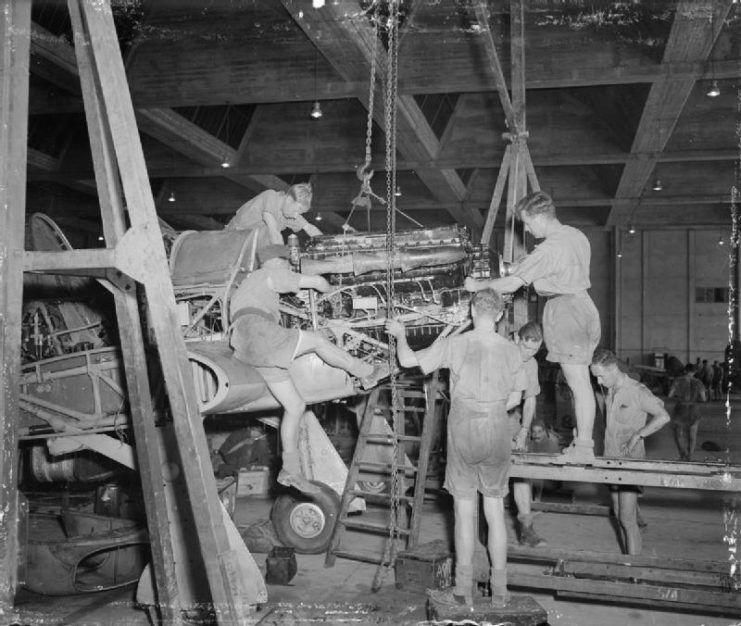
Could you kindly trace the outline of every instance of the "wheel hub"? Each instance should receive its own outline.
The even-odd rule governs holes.
[[[297,504],[290,513],[290,525],[294,532],[302,538],[309,539],[319,536],[322,532],[326,524],[325,514],[319,506],[310,502]]]

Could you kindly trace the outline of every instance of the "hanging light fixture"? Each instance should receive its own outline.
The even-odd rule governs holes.
[[[724,246],[725,242],[724,238],[721,236],[720,236],[717,243],[718,243],[719,246]]]
[[[400,186],[398,185],[397,184],[394,194],[396,197],[400,197],[402,196],[402,192]]]
[[[663,190],[663,186],[659,178],[656,178],[653,184],[652,189],[654,191],[659,192]]]
[[[224,155],[220,166],[225,169],[231,166],[228,153],[229,149],[229,108],[230,106],[227,102],[224,122],[225,134],[225,138],[224,142],[225,144]]]
[[[621,259],[623,255],[623,253],[621,249],[619,251],[618,249],[617,255],[616,255],[618,259]]]
[[[314,95],[315,97],[312,110],[310,114],[311,118],[316,120],[321,118],[323,114],[320,103],[317,97],[317,51],[315,47],[314,54]]]
[[[322,218],[321,214],[317,213],[315,217],[315,221],[318,221],[316,222],[322,221],[323,218]]]
[[[719,96],[721,92],[715,75],[714,59],[712,55],[712,49],[710,53],[711,75],[712,79],[711,85],[709,89],[706,93],[706,97],[714,98]],[[714,26],[714,15],[715,14],[711,13],[711,41],[715,41],[716,36]]]
[[[176,198],[174,190],[171,190],[168,198],[168,202],[176,202]]]
[[[627,232],[632,235],[636,233],[636,229],[633,223],[631,222],[628,227],[628,231]]]

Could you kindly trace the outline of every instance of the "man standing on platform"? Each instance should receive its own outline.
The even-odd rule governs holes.
[[[483,494],[484,511],[488,526],[488,549],[491,565],[492,607],[503,608],[509,600],[506,571],[507,545],[503,498],[507,495],[511,452],[507,408],[518,405],[526,385],[520,353],[514,344],[496,333],[496,324],[502,315],[504,304],[501,295],[488,288],[475,294],[471,302],[472,330],[457,336],[441,338],[424,350],[414,352],[407,343],[404,326],[396,320],[386,321],[387,332],[396,338],[399,363],[406,368],[419,366],[425,374],[441,368],[449,368],[451,401],[447,426],[447,461],[444,487],[454,498],[455,585],[452,589],[431,591],[427,594],[435,602],[452,607],[473,607],[474,573],[473,560],[476,537],[475,523],[479,492]]]
[[[501,278],[478,280],[468,277],[465,282],[465,289],[474,292],[487,287],[502,293],[513,293],[523,286],[532,284],[539,295],[548,297],[542,320],[548,361],[560,363],[566,382],[573,393],[577,426],[576,438],[559,459],[560,463],[591,464],[594,460],[592,433],[596,407],[590,377],[589,366],[593,352],[600,340],[600,322],[598,312],[587,291],[591,285],[589,277],[591,250],[589,242],[583,232],[559,222],[552,199],[544,192],[536,192],[521,199],[514,209],[526,228],[535,238],[544,239],[530,254],[513,266],[511,274]]]

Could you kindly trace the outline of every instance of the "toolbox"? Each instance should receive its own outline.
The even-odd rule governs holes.
[[[419,545],[412,550],[403,551],[398,554],[395,563],[395,579],[397,588],[406,590],[423,592],[427,589],[439,589],[451,586],[453,570],[453,556],[444,540],[438,540]]]

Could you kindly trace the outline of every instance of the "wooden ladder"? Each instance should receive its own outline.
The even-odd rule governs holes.
[[[383,554],[350,550],[340,546],[346,529],[366,532],[384,536],[389,540],[400,540],[406,549],[413,549],[418,543],[426,481],[434,434],[438,419],[435,404],[439,396],[436,373],[430,378],[424,379],[420,377],[397,382],[399,408],[396,427],[392,432],[387,421],[391,414],[391,390],[389,386],[382,386],[373,390],[367,398],[360,423],[358,437],[342,497],[339,514],[326,555],[325,566],[332,567],[338,558],[392,566],[394,562],[386,563]],[[367,521],[348,516],[350,505],[356,497],[362,497],[368,502],[389,506],[389,517],[386,523]],[[394,447],[395,442],[397,481],[390,480],[394,464],[388,462],[376,462],[367,460],[370,445]],[[380,494],[364,487],[364,481],[387,477],[391,486],[388,493]],[[405,443],[420,443],[417,466],[410,462],[405,452]],[[391,507],[394,496],[398,499],[399,511],[396,529],[391,529]],[[406,435],[406,422],[413,422],[420,435]],[[413,496],[406,495],[409,478],[414,480]],[[389,402],[382,402],[385,396]]]

